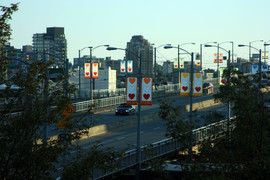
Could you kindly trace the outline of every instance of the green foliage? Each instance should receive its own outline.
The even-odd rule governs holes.
[[[92,167],[101,167],[105,170],[117,167],[113,160],[117,157],[121,157],[122,154],[116,153],[111,149],[104,151],[100,150],[97,145],[93,146],[90,152],[83,152],[79,145],[79,141],[81,137],[88,134],[89,127],[93,126],[95,122],[91,117],[93,107],[89,107],[89,111],[82,116],[70,117],[64,120],[61,114],[62,110],[71,102],[67,95],[74,92],[76,90],[74,86],[67,83],[69,77],[67,74],[54,80],[55,82],[49,80],[47,75],[54,59],[47,60],[46,64],[43,60],[39,62],[27,63],[27,73],[19,70],[15,73],[12,79],[7,79],[8,58],[3,46],[9,43],[11,32],[10,26],[8,22],[11,18],[12,13],[18,9],[18,3],[7,7],[1,6],[0,29],[0,84],[5,84],[7,87],[0,92],[0,171],[0,179],[53,179],[52,174],[56,171],[58,167],[65,166],[64,177],[74,177],[79,173],[83,177],[90,177]],[[80,149],[83,156],[77,161],[67,163],[62,161],[62,157],[71,157],[70,151],[75,149]],[[67,123],[64,129],[58,129],[57,124],[63,120]],[[89,167],[87,172],[82,168],[86,166]],[[76,166],[82,167],[79,169],[71,169]],[[13,85],[16,85],[17,89],[13,89]]]

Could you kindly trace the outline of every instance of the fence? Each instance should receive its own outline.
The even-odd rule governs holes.
[[[164,155],[175,151],[176,150],[180,149],[183,147],[181,141],[176,139],[169,138],[161,141],[156,142],[146,148],[145,146],[141,147],[141,161],[142,163],[147,161]],[[235,126],[234,119],[233,117],[230,121],[226,119],[200,128],[196,129],[192,131],[193,137],[193,143],[198,143],[208,139],[211,138],[224,134],[228,129],[233,129]],[[133,149],[126,152],[125,155],[121,161],[121,166],[118,171],[122,171],[136,165],[137,163],[136,159],[137,155],[137,153],[136,149]],[[112,171],[105,174],[101,169],[94,169],[93,171],[93,175],[92,179],[99,179],[113,174],[117,172],[116,171]]]

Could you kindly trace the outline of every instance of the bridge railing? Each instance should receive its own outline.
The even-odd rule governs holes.
[[[149,146],[142,146],[141,149],[141,162],[145,162],[147,161],[164,155],[175,151],[180,149],[183,147],[181,142],[179,140],[171,138],[168,138],[154,143]],[[193,137],[193,143],[198,143],[208,139],[211,138],[224,134],[228,129],[232,129],[235,127],[234,118],[229,119],[231,120],[223,120],[206,126],[195,129],[192,131]],[[122,167],[119,167],[118,171],[121,171],[134,166],[137,164],[136,157],[137,157],[137,153],[136,149],[133,149],[126,152],[120,163]],[[105,173],[100,169],[94,169],[93,172],[93,179],[98,179],[103,178],[109,175],[116,173],[116,171],[113,171]]]

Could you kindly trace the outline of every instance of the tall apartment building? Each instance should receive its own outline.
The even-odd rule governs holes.
[[[128,41],[126,49],[129,51],[126,51],[126,59],[129,60],[133,60],[133,71],[134,75],[138,75],[139,69],[139,60],[136,55],[139,55],[140,52],[141,56],[142,62],[142,67],[141,71],[143,76],[152,76],[153,74],[153,48],[148,41],[149,40],[144,39],[142,35],[134,35],[136,36],[132,36],[132,38],[129,43]]]
[[[37,60],[44,60],[44,57],[46,61],[50,60],[54,60],[54,65],[62,68],[65,67],[65,62],[67,58],[67,43],[64,32],[64,28],[62,27],[48,27],[46,33],[38,33],[34,34],[32,38],[33,40],[33,50],[38,53],[37,54]]]

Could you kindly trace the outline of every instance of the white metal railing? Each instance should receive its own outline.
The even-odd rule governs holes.
[[[183,147],[181,142],[179,140],[171,138],[168,138],[154,143],[149,146],[142,146],[141,149],[141,162],[144,162],[164,155],[175,151]],[[229,129],[233,129],[235,127],[234,118],[231,118],[229,122],[226,118],[226,120],[223,120],[206,126],[195,129],[192,131],[193,137],[193,143],[198,143],[210,138],[223,134]],[[136,149],[133,149],[126,152],[120,163],[122,165],[118,168],[118,172],[136,165],[137,163],[136,159],[137,153]],[[114,171],[104,173],[103,170],[99,169],[94,169],[93,171],[93,175],[92,179],[98,179],[103,178],[116,172]]]

